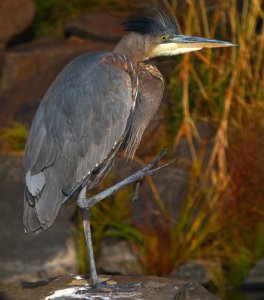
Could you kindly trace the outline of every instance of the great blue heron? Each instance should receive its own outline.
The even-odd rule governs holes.
[[[112,52],[100,52],[88,53],[76,58],[65,67],[53,82],[40,103],[32,124],[25,150],[24,161],[25,182],[24,203],[24,215],[23,220],[26,232],[38,232],[51,226],[62,204],[66,202],[71,196],[77,196],[83,219],[85,236],[88,249],[91,274],[91,285],[99,290],[118,290],[127,288],[118,286],[109,287],[99,282],[95,266],[92,245],[89,212],[90,207],[126,184],[139,181],[145,176],[155,171],[154,165],[163,157],[164,153],[156,160],[145,168],[111,188],[92,198],[86,200],[86,190],[91,190],[102,180],[111,167],[118,151],[123,148],[129,157],[133,156],[145,130],[159,107],[163,95],[164,85],[164,80],[159,70],[148,61],[153,58],[160,56],[170,56],[198,50],[204,48],[225,47],[235,45],[228,42],[204,38],[181,35],[172,17],[158,12],[156,17],[139,17],[122,21],[127,33],[119,42]]]

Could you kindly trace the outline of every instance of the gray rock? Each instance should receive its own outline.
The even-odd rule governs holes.
[[[76,272],[78,267],[77,264],[75,240],[76,233],[73,225],[70,220],[74,211],[74,206],[67,206],[63,207],[51,229],[34,236],[25,235],[22,222],[23,206],[23,190],[21,158],[12,157],[0,154],[0,192],[1,190],[0,202],[0,282],[11,282],[19,280],[33,280],[40,279],[69,272]]]
[[[80,16],[67,22],[65,26],[65,35],[72,35],[99,41],[108,42],[117,42],[124,34],[122,26],[117,22],[117,18],[112,16],[105,12],[96,12],[81,16]]]
[[[188,170],[180,167],[172,166],[160,171],[152,176],[154,182],[165,205],[167,210],[170,211],[173,218],[177,218],[179,216],[186,197],[188,185]],[[133,213],[135,222],[144,224],[146,217],[151,219],[152,218],[157,221],[157,217],[158,209],[156,201],[146,179],[142,181],[139,193],[139,199],[133,203]],[[135,161],[128,161],[124,158],[117,158],[110,175],[113,180],[111,184],[118,182],[134,173],[144,166]],[[126,201],[132,201],[131,196],[130,195]]]
[[[180,215],[187,196],[189,184],[189,179],[192,162],[191,155],[189,151],[189,146],[187,143],[185,138],[182,138],[179,143],[177,150],[174,154],[175,157],[179,158],[179,162],[167,168],[160,171],[152,176],[154,182],[167,211],[170,212],[172,218],[177,219]],[[158,221],[159,208],[147,181],[144,180],[141,187],[139,195],[140,200],[135,202],[134,207],[134,214],[136,222],[142,223],[146,221],[146,217],[149,218],[151,224],[157,223]],[[213,125],[207,122],[199,122],[197,126],[200,135],[203,142],[203,146],[197,141],[195,141],[195,147],[198,153],[201,147],[205,147],[204,156],[204,163],[208,162],[213,144],[212,139],[214,136],[215,130]],[[151,134],[145,136],[142,145],[152,141],[152,137]],[[125,163],[116,168],[121,173],[128,167],[124,167]],[[132,174],[132,170],[130,171],[124,171],[122,178],[125,178],[125,175]],[[143,166],[138,165],[138,167],[133,167],[133,170],[138,169]],[[157,151],[155,155],[159,155]]]
[[[5,54],[3,62],[2,73],[0,84],[0,88],[2,91],[27,81],[38,75],[49,72],[47,71],[53,67],[59,64],[68,62],[79,54],[90,51],[112,49],[110,45],[106,46],[102,43],[96,43],[85,40],[65,40],[54,38],[43,38],[38,40],[14,47],[10,48]]]
[[[8,42],[28,28],[31,24],[33,20],[35,13],[35,6],[33,0],[2,0],[0,3],[0,48],[4,48]]]
[[[196,153],[199,153],[199,150],[203,150],[203,147],[205,147],[204,150],[204,158],[203,156],[205,166],[208,161],[209,161],[210,157],[214,144],[214,139],[216,131],[216,129],[213,123],[205,121],[201,121],[197,123],[197,130],[200,136],[202,143],[200,143],[195,137],[193,140]],[[179,158],[184,159],[187,161],[192,161],[192,158],[189,145],[187,140],[184,136],[180,141],[176,150],[175,155],[177,157],[181,157]]]
[[[0,118],[2,126],[10,120],[18,121],[29,125],[36,110],[38,103],[50,85],[57,75],[68,62],[77,56],[88,51],[103,50],[113,50],[111,44],[97,43],[92,43],[87,41],[72,39],[66,41],[52,38],[47,38],[25,44],[18,47],[14,47],[0,56],[0,63],[2,60],[2,68],[0,82]]]
[[[256,288],[261,289],[264,291],[264,258],[257,262],[257,263],[250,272],[246,279],[241,283],[241,286],[246,289]]]
[[[181,266],[171,273],[171,277],[181,280],[190,281],[196,281],[203,285],[205,285],[209,283],[211,279],[208,270],[202,265],[198,263],[192,262],[187,262],[181,265]]]
[[[98,272],[108,274],[134,275],[142,275],[143,273],[137,258],[130,248],[129,243],[125,240],[116,239],[112,238],[105,238],[100,242],[99,249],[99,253],[97,257],[97,266]]]
[[[0,292],[2,292],[2,297],[7,297],[11,300],[17,299],[24,300],[50,300],[54,299],[58,300],[75,299],[86,299],[92,300],[99,299],[103,300],[112,299],[128,299],[155,300],[217,300],[218,298],[211,294],[197,283],[184,282],[173,279],[162,278],[153,276],[144,277],[112,276],[100,276],[101,281],[108,281],[113,284],[129,284],[137,282],[142,282],[143,286],[132,292],[120,292],[110,293],[89,291],[89,284],[86,278],[79,276],[62,276],[64,277],[52,278],[44,281],[33,283],[27,283],[25,282],[21,284],[17,283],[0,287]]]

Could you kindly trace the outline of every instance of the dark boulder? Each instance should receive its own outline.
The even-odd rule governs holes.
[[[71,220],[75,207],[73,206],[64,206],[51,229],[34,236],[25,235],[22,222],[23,212],[23,197],[22,164],[21,158],[0,154],[0,192],[1,190],[0,200],[0,282],[13,282],[19,280],[31,280],[42,279],[47,277],[70,272],[76,272],[78,268],[77,263],[75,239],[76,235],[74,223]]]
[[[0,3],[0,49],[3,48],[18,35],[27,29],[31,24],[34,18],[35,12],[35,6],[33,0],[1,0]]]
[[[66,36],[72,36],[72,35],[81,37],[91,39],[95,41],[110,42],[117,42],[124,34],[122,26],[117,22],[117,18],[113,16],[109,15],[109,13],[103,12],[97,12],[91,13],[86,15],[80,16],[71,20],[65,24],[65,32]]]
[[[46,38],[15,47],[14,47],[1,56],[3,63],[0,82],[0,117],[2,126],[10,120],[19,121],[23,123],[30,124],[34,113],[40,100],[52,82],[65,65],[74,58],[83,53],[98,50],[112,50],[113,45],[101,43],[92,43],[91,41],[76,39],[63,40],[51,38]]]

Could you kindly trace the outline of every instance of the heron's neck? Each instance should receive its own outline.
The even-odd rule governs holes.
[[[133,63],[137,64],[138,62],[142,62],[148,59],[145,53],[146,53],[146,45],[144,39],[141,35],[134,33],[129,33],[121,39],[113,51],[113,52],[118,53],[124,55],[129,58],[132,62]]]

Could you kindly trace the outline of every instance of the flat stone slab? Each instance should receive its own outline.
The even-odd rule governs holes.
[[[145,300],[149,299],[154,300],[182,300],[186,299],[191,300],[217,300],[218,298],[213,295],[197,283],[187,282],[172,279],[156,277],[156,276],[141,277],[123,276],[100,276],[100,280],[112,285],[119,284],[131,284],[137,282],[142,282],[142,286],[133,292],[113,292],[109,293],[105,292],[99,292],[91,291],[89,287],[89,281],[87,281],[87,277],[70,275],[57,277],[37,282],[26,282],[10,284],[5,286],[0,286],[0,299],[38,300],[64,300],[69,299],[73,300],[78,299],[88,300],[132,299]]]
[[[259,261],[256,264],[250,272],[246,279],[242,282],[240,286],[241,286],[242,290],[254,291],[259,290],[263,292],[264,292],[264,258]]]
[[[118,42],[120,38],[124,35],[124,31],[122,26],[118,22],[117,17],[112,16],[105,12],[97,12],[83,15],[69,21],[65,26],[65,31],[66,35],[73,35],[85,38],[106,42]]]
[[[6,44],[16,36],[21,33],[29,27],[33,20],[35,13],[35,6],[33,0],[1,0],[0,3],[0,48],[4,48]]]
[[[174,278],[182,280],[191,281],[196,281],[203,285],[208,285],[211,280],[212,279],[208,270],[205,266],[199,263],[190,261],[185,263],[180,266],[173,272],[172,271],[171,277]]]
[[[41,39],[11,48],[0,55],[0,121],[1,125],[8,123],[8,121],[13,120],[27,124],[31,123],[33,114],[35,113],[38,103],[58,74],[69,61],[82,54],[87,52],[98,51],[112,51],[115,44],[90,41],[77,38],[70,38],[66,40],[51,38],[43,38]]]
[[[78,268],[76,253],[75,239],[76,235],[74,223],[71,220],[75,210],[75,205],[65,205],[59,214],[52,228],[38,235],[34,236],[25,235],[22,222],[23,212],[23,192],[22,169],[22,158],[0,154],[0,191],[1,189],[0,199],[0,283],[18,282],[22,280],[39,280],[58,275],[77,272]]]

